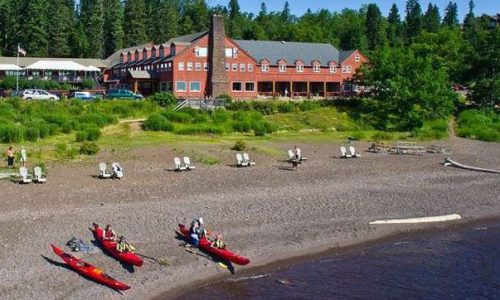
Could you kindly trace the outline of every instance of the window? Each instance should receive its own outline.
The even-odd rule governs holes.
[[[165,50],[162,46],[159,51],[160,53],[160,57],[164,57],[164,55],[165,51],[163,50]]]
[[[179,62],[178,65],[178,70],[180,71],[184,71],[184,62]]]
[[[225,52],[226,57],[233,57],[233,49],[231,48],[227,48],[226,47]]]
[[[253,64],[248,64],[247,67],[248,72],[253,72]]]
[[[316,73],[320,73],[320,65],[316,64],[314,65],[313,66],[313,72]]]
[[[246,65],[244,64],[240,64],[240,72],[245,72],[246,68]]]
[[[189,87],[191,92],[200,92],[201,90],[201,83],[198,81],[193,81],[189,83]]]
[[[228,72],[230,69],[230,65],[231,64],[227,63],[226,62],[225,67],[226,72]]]
[[[304,70],[304,65],[300,64],[296,66],[296,72],[303,72]]]
[[[193,69],[193,63],[192,62],[188,62],[187,65],[187,71],[192,71]]]
[[[177,81],[176,84],[176,91],[183,92],[185,92],[187,89],[186,82],[184,81]]]
[[[286,65],[284,64],[280,64],[279,67],[279,72],[286,72]]]
[[[127,61],[131,61],[131,53],[129,53],[131,52],[127,53]]]
[[[351,66],[347,66],[347,73],[351,73],[352,71],[352,67]]]
[[[232,71],[235,72],[237,71],[238,65],[239,64],[233,63],[232,66]]]
[[[268,72],[269,70],[269,65],[267,64],[262,64],[261,68],[262,70],[262,72]]]
[[[246,82],[245,85],[245,91],[255,91],[255,83],[253,82]]]
[[[204,63],[204,71],[209,71],[209,64],[208,63]]]
[[[342,73],[347,73],[347,66],[342,66]]]
[[[336,73],[336,66],[335,65],[331,65],[329,69],[330,71],[330,73]]]
[[[233,82],[232,85],[232,91],[236,91],[236,92],[244,90],[242,88],[242,83],[240,82]]]
[[[170,61],[167,65],[167,71],[172,71],[172,64]]]
[[[196,47],[195,49],[195,53],[196,57],[207,57],[208,55],[208,48],[204,47],[202,48]]]
[[[124,62],[124,58],[123,55],[124,54],[120,55],[120,63],[123,63]]]
[[[151,55],[152,58],[155,58],[156,56],[156,49],[153,49]]]
[[[197,71],[201,71],[201,63],[196,63],[195,66],[195,70]]]
[[[357,54],[355,56],[355,61],[358,62],[360,61],[360,56],[361,55]]]

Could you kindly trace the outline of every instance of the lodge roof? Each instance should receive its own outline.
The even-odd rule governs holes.
[[[283,59],[289,64],[293,64],[298,60],[303,61],[305,66],[312,66],[313,61],[319,61],[322,66],[328,66],[329,62],[334,61],[340,63],[356,50],[346,51],[340,51],[330,44],[312,43],[289,42],[267,41],[243,40],[237,40],[236,42],[240,47],[246,51],[258,61],[265,59],[269,60],[271,64],[276,64],[279,60]]]
[[[155,79],[157,76],[156,72],[152,71],[140,70],[129,70],[130,77],[134,79]]]

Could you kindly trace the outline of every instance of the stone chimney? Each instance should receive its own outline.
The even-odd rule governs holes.
[[[225,33],[223,16],[217,15],[213,15],[212,18],[209,33],[209,48],[210,74],[211,96],[218,97],[224,94],[228,94],[229,86],[228,75],[225,69],[226,58],[225,51]]]

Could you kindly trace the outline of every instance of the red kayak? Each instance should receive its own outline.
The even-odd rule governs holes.
[[[211,246],[212,243],[205,237],[200,238],[199,248],[206,252],[222,259],[239,265],[247,265],[250,261],[248,258],[238,255],[226,249],[222,249],[216,248]],[[189,241],[189,229],[183,224],[179,224],[179,228],[181,235],[183,235],[186,240]]]
[[[94,224],[94,228],[90,230],[92,230],[96,239],[111,256],[124,263],[129,265],[133,265],[139,267],[143,265],[143,260],[139,256],[132,252],[119,252],[117,249],[117,242],[114,241],[104,240],[103,241],[104,229],[99,227],[97,224]]]
[[[83,276],[93,280],[104,285],[117,290],[127,290],[131,287],[119,281],[118,281],[106,274],[101,270],[90,264],[65,252],[59,248],[52,244],[51,245],[53,250],[70,268],[78,273]]]

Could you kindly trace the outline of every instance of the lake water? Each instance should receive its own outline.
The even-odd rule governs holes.
[[[331,254],[308,262],[302,262],[267,272],[251,274],[241,277],[237,275],[201,288],[179,297],[179,299],[339,299],[500,299],[500,224],[448,230],[443,232],[414,235],[409,238],[359,249],[340,255]]]

